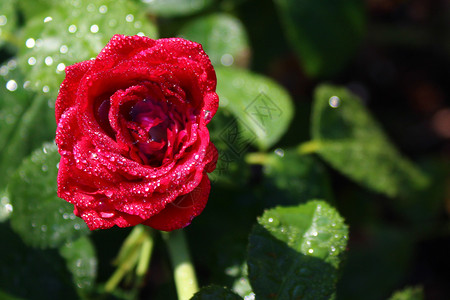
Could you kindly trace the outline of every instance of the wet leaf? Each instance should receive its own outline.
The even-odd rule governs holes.
[[[47,143],[40,148],[34,151],[31,156],[25,159],[10,181],[9,188],[13,212],[10,217],[12,229],[20,235],[24,242],[34,247],[51,248],[60,246],[66,242],[77,238],[88,233],[89,231],[85,223],[73,214],[73,206],[65,201],[57,197],[56,187],[57,167],[60,157],[57,151],[56,145]]]
[[[59,250],[60,254],[66,261],[67,266],[72,275],[72,279],[80,296],[86,295],[93,290],[97,274],[97,259],[94,246],[90,239],[85,236],[78,238],[77,240],[65,243]]]
[[[279,207],[268,210],[258,219],[258,223],[253,229],[250,235],[248,255],[249,279],[257,298],[262,299],[328,299],[333,295],[338,276],[337,271],[347,243],[348,229],[338,212],[324,201],[313,200],[299,206]]]
[[[140,0],[147,5],[147,10],[150,14],[165,17],[184,16],[193,14],[198,12],[204,9],[213,3],[213,0],[191,0],[187,1],[183,0]]]
[[[27,22],[23,34],[24,38],[22,42],[25,47],[21,47],[19,63],[21,67],[27,75],[26,79],[31,82],[31,87],[43,94],[49,93],[54,99],[64,76],[64,70],[66,66],[95,57],[111,38],[115,34],[133,35],[141,33],[152,38],[156,38],[157,32],[156,26],[146,18],[145,13],[133,1],[120,0],[116,1],[108,0],[102,0],[93,2],[85,0],[75,1],[65,0],[43,14],[36,16]]]
[[[312,124],[311,130],[313,139],[316,143],[318,154],[326,161],[342,173],[359,183],[373,190],[392,197],[401,196],[406,197],[427,186],[428,178],[408,160],[402,157],[385,135],[380,127],[356,96],[345,89],[337,86],[322,85],[315,91],[315,101],[313,109]]]
[[[242,298],[228,289],[218,286],[210,286],[202,288],[199,292],[198,292],[190,299],[194,300],[242,300]]]
[[[211,61],[214,66],[244,66],[248,64],[249,54],[249,47],[247,35],[244,27],[240,20],[231,15],[223,14],[213,14],[203,17],[195,19],[182,27],[179,33],[179,36],[202,44],[203,48],[208,55]]]
[[[218,81],[217,92],[219,96],[221,108],[232,113],[236,119],[239,125],[239,129],[235,134],[230,136],[239,139],[239,144],[252,144],[262,149],[267,149],[274,145],[286,131],[293,117],[294,109],[291,98],[285,89],[269,78],[242,69],[224,68],[216,68]]]
[[[362,2],[358,0],[326,0],[320,1],[298,0],[276,0],[275,3],[279,11],[286,35],[302,64],[306,72],[311,76],[320,77],[332,75],[341,70],[353,55],[363,36],[365,31],[365,19],[364,6]]]

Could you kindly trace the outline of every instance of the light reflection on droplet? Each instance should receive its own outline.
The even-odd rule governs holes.
[[[60,48],[60,53],[64,54],[68,52],[68,47],[66,45],[62,45]]]
[[[9,213],[13,211],[13,206],[12,205],[8,203],[9,204],[7,204],[4,206],[7,212],[9,212]]]
[[[6,76],[8,74],[9,70],[10,69],[6,66],[1,66],[0,69],[0,75],[2,76]]]
[[[110,19],[108,23],[109,26],[111,27],[115,27],[117,24],[117,20],[113,19]]]
[[[103,5],[99,7],[99,13],[104,14],[106,13],[108,9],[106,5]]]
[[[49,56],[47,56],[44,61],[47,66],[51,66],[53,63],[53,58]]]
[[[2,26],[6,25],[7,21],[7,17],[4,15],[0,15],[0,26]]]
[[[310,249],[309,248],[308,253],[312,254],[314,251],[314,249]]]
[[[35,65],[36,63],[36,58],[34,57],[30,57],[28,60],[28,64],[31,65]]]
[[[127,22],[131,22],[134,21],[134,15],[130,14],[128,14],[125,19],[126,19]]]
[[[134,27],[137,29],[141,28],[142,27],[142,23],[139,21],[138,21],[134,23]]]
[[[272,223],[273,222],[273,218],[269,218],[268,221],[270,223]]]
[[[6,89],[7,89],[12,92],[16,90],[17,90],[18,85],[17,84],[15,80],[9,80],[6,84]]]
[[[42,90],[44,93],[48,93],[50,90],[50,88],[46,85],[44,86],[43,86]]]
[[[332,96],[331,98],[330,96],[329,103],[330,107],[335,108],[339,107],[340,105],[340,98],[336,96]]]
[[[275,149],[274,153],[280,157],[284,157],[285,154],[283,149],[279,148]]]
[[[23,85],[24,90],[25,89],[27,89],[31,86],[31,82],[29,81],[25,81]]]
[[[65,70],[65,66],[66,67],[64,63],[59,63],[57,66],[57,71],[59,72],[63,72]]]
[[[245,300],[255,300],[255,293],[251,292],[250,294],[245,296],[244,299]]]
[[[44,23],[47,23],[53,20],[51,16],[46,16],[48,17],[44,18]]]
[[[146,35],[142,32],[137,33],[138,36],[142,36]]]
[[[77,29],[76,25],[73,24],[68,27],[68,31],[71,33],[75,33],[77,30]]]
[[[35,45],[36,44],[34,39],[32,38],[30,38],[26,40],[25,44],[27,48],[33,48]]]
[[[222,56],[220,60],[222,64],[222,65],[227,66],[231,66],[233,64],[234,60],[233,56],[230,54],[227,53],[223,55]]]
[[[99,30],[99,29],[98,25],[94,24],[90,27],[90,31],[93,33],[97,33]]]

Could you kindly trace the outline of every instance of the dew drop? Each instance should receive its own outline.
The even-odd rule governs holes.
[[[9,203],[4,206],[4,207],[8,213],[11,213],[13,210],[13,206]]]
[[[49,171],[48,170],[48,166],[44,164],[43,166],[42,164],[42,168],[41,168],[43,172]]]
[[[31,66],[36,64],[36,58],[34,57],[30,57],[28,60],[28,64],[31,65]]]
[[[139,36],[143,36],[146,35],[142,32],[138,32],[137,35]]]
[[[4,15],[0,15],[0,26],[2,26],[6,25],[7,21],[7,17]]]
[[[313,252],[314,254],[314,248],[313,250],[312,248],[308,250],[308,253],[312,254]]]
[[[6,84],[6,89],[7,89],[12,92],[16,90],[17,90],[18,85],[17,84],[15,80],[9,80]]]
[[[103,5],[99,7],[99,13],[104,14],[106,13],[108,9],[106,5]]]
[[[59,63],[57,66],[57,72],[62,72],[64,71],[66,66],[65,65],[64,63]]]
[[[75,225],[74,223],[74,228],[75,230],[79,230],[81,228],[80,225],[81,224],[76,223]]]
[[[109,26],[111,27],[115,27],[117,25],[117,21],[114,19],[110,19],[108,23]]]
[[[63,215],[63,219],[67,220],[68,218],[69,220],[69,214],[68,213],[64,213]]]
[[[47,16],[46,19],[45,17],[43,22],[46,23],[47,23],[53,20],[51,16]]]
[[[95,24],[94,24],[90,27],[90,31],[93,33],[97,33],[99,30],[99,26]]]
[[[53,58],[49,56],[47,56],[44,61],[47,66],[51,66],[53,63]]]
[[[134,15],[130,14],[128,14],[125,19],[126,19],[127,22],[133,22],[134,20]]]
[[[222,65],[227,66],[231,66],[234,62],[234,58],[231,54],[225,53],[227,54],[222,55],[220,60],[222,64]]]
[[[44,232],[48,231],[47,230],[47,226],[46,225],[42,225],[41,227],[41,231]]]
[[[23,85],[24,90],[25,89],[27,89],[31,86],[31,82],[29,81],[25,81]]]
[[[270,223],[272,223],[274,221],[273,218],[269,218],[268,221]]]
[[[284,157],[285,154],[283,149],[279,148],[278,148],[277,149],[276,148],[274,152],[277,156],[281,157]]]
[[[33,48],[36,44],[35,40],[32,38],[28,38],[25,43],[26,47],[29,48]]]
[[[48,93],[50,90],[50,88],[46,85],[44,86],[43,86],[42,90],[44,93]]]
[[[336,96],[332,96],[331,98],[330,96],[329,103],[330,107],[335,108],[339,107],[340,105],[340,98]]]
[[[86,7],[88,8],[86,8],[88,12],[93,12],[95,9],[95,5],[91,3]]]
[[[75,33],[77,30],[77,29],[76,25],[73,24],[68,27],[68,31],[71,33]]]
[[[59,52],[60,50],[60,53],[64,54],[68,52],[68,47],[65,45],[63,45],[61,46]]]

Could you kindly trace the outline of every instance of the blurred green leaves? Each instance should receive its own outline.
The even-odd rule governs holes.
[[[239,19],[231,15],[225,14],[212,14],[194,20],[183,26],[179,34],[182,37],[202,44],[203,48],[208,55],[211,61],[214,66],[244,66],[248,65],[249,55],[250,49],[245,29]]]
[[[355,53],[358,46],[364,35],[365,29],[365,20],[364,5],[362,1],[356,0],[324,0],[320,1],[302,0],[276,0],[275,2],[280,14],[280,18],[284,27],[287,40],[289,41],[301,62],[307,74],[313,77],[327,77],[335,74],[341,70]]]
[[[21,237],[25,243],[34,247],[51,248],[58,247],[67,241],[71,241],[90,232],[82,219],[76,218],[73,212],[73,205],[57,197],[56,186],[57,168],[60,158],[55,144],[44,144],[41,149],[34,151],[30,157],[24,160],[9,184],[9,188],[13,212],[11,216],[11,226]]]
[[[278,141],[288,128],[294,113],[294,109],[291,98],[285,89],[271,79],[242,69],[224,68],[216,68],[218,81],[217,92],[219,96],[221,108],[232,113],[236,119],[240,127],[240,131],[239,138],[248,143],[256,146],[262,149],[268,149]]]
[[[255,226],[250,234],[248,256],[249,278],[257,299],[329,299],[333,295],[337,279],[337,271],[347,243],[348,229],[338,212],[324,201],[313,200],[299,206],[279,207],[266,211]]]
[[[14,9],[17,4],[17,0],[12,0],[8,1],[1,1],[0,4],[0,47],[2,46],[4,41],[12,41],[14,38],[13,33],[16,28],[17,22],[17,17],[15,9]]]
[[[391,197],[409,197],[418,190],[425,188],[428,183],[427,177],[408,160],[402,157],[385,135],[380,127],[363,105],[358,97],[341,87],[327,85],[323,85],[316,88],[312,117],[311,134],[319,155],[327,162],[342,173],[359,183],[373,190]]]
[[[170,17],[190,15],[199,12],[213,3],[213,0],[191,0],[187,1],[181,0],[139,0],[143,3],[147,5],[147,9],[150,14],[152,14],[164,17]]]
[[[111,38],[115,34],[133,35],[141,33],[149,37],[156,38],[157,34],[156,26],[147,18],[141,8],[133,2],[124,0],[113,1],[103,0],[93,2],[84,0],[74,1],[65,0],[54,6],[43,14],[37,15],[27,22],[24,30],[19,60],[20,65],[27,75],[25,79],[29,80],[32,88],[42,93],[49,93],[54,99],[64,76],[64,70],[66,66],[95,57]]]

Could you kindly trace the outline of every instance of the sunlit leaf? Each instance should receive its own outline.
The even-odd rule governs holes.
[[[246,66],[248,62],[250,52],[247,35],[242,23],[236,18],[227,14],[212,14],[201,18],[197,18],[182,27],[179,34],[182,37],[202,44],[203,48],[208,55],[211,61],[214,66]]]
[[[390,300],[423,300],[425,299],[422,287],[409,287],[399,291],[395,292],[389,299]]]
[[[291,98],[285,89],[269,78],[241,69],[225,68],[216,68],[218,83],[217,90],[220,100],[220,106],[233,114],[239,125],[239,131],[234,134],[235,138],[240,140],[240,145],[245,143],[255,145],[262,149],[266,149],[274,145],[286,131],[290,123],[294,113],[294,109]]]
[[[318,154],[326,161],[342,173],[359,183],[371,189],[392,197],[399,196],[407,196],[426,186],[428,181],[424,174],[419,170],[408,160],[402,157],[385,135],[380,127],[357,97],[344,88],[326,85],[322,85],[316,89],[313,111],[311,132],[313,140],[316,144]]]
[[[157,34],[155,25],[149,21],[142,9],[133,2],[124,0],[113,1],[109,0],[89,1],[85,0],[73,1],[65,0],[51,9],[27,22],[24,30],[19,62],[21,67],[27,75],[26,79],[31,82],[31,87],[42,93],[50,93],[54,99],[64,76],[64,70],[66,66],[95,57],[111,38],[115,34],[133,35],[141,33],[154,39]]]
[[[9,188],[13,211],[10,218],[12,228],[20,235],[24,242],[32,246],[44,248],[53,247],[57,247],[65,243],[88,233],[89,231],[85,223],[73,214],[73,205],[72,205],[57,197],[56,187],[57,167],[60,157],[55,144],[45,144],[40,148],[33,152],[31,156],[24,160],[24,161],[10,181]]]
[[[59,250],[60,254],[66,261],[67,267],[72,274],[72,278],[77,290],[81,296],[86,295],[93,289],[97,273],[97,259],[94,246],[90,239],[86,235],[76,240],[65,243]]]
[[[278,207],[267,211],[258,219],[258,223],[251,232],[249,240],[249,255],[248,262],[250,282],[258,299],[328,299],[333,295],[338,275],[337,271],[347,243],[348,229],[339,213],[324,201],[315,200],[298,206],[284,207]]]

